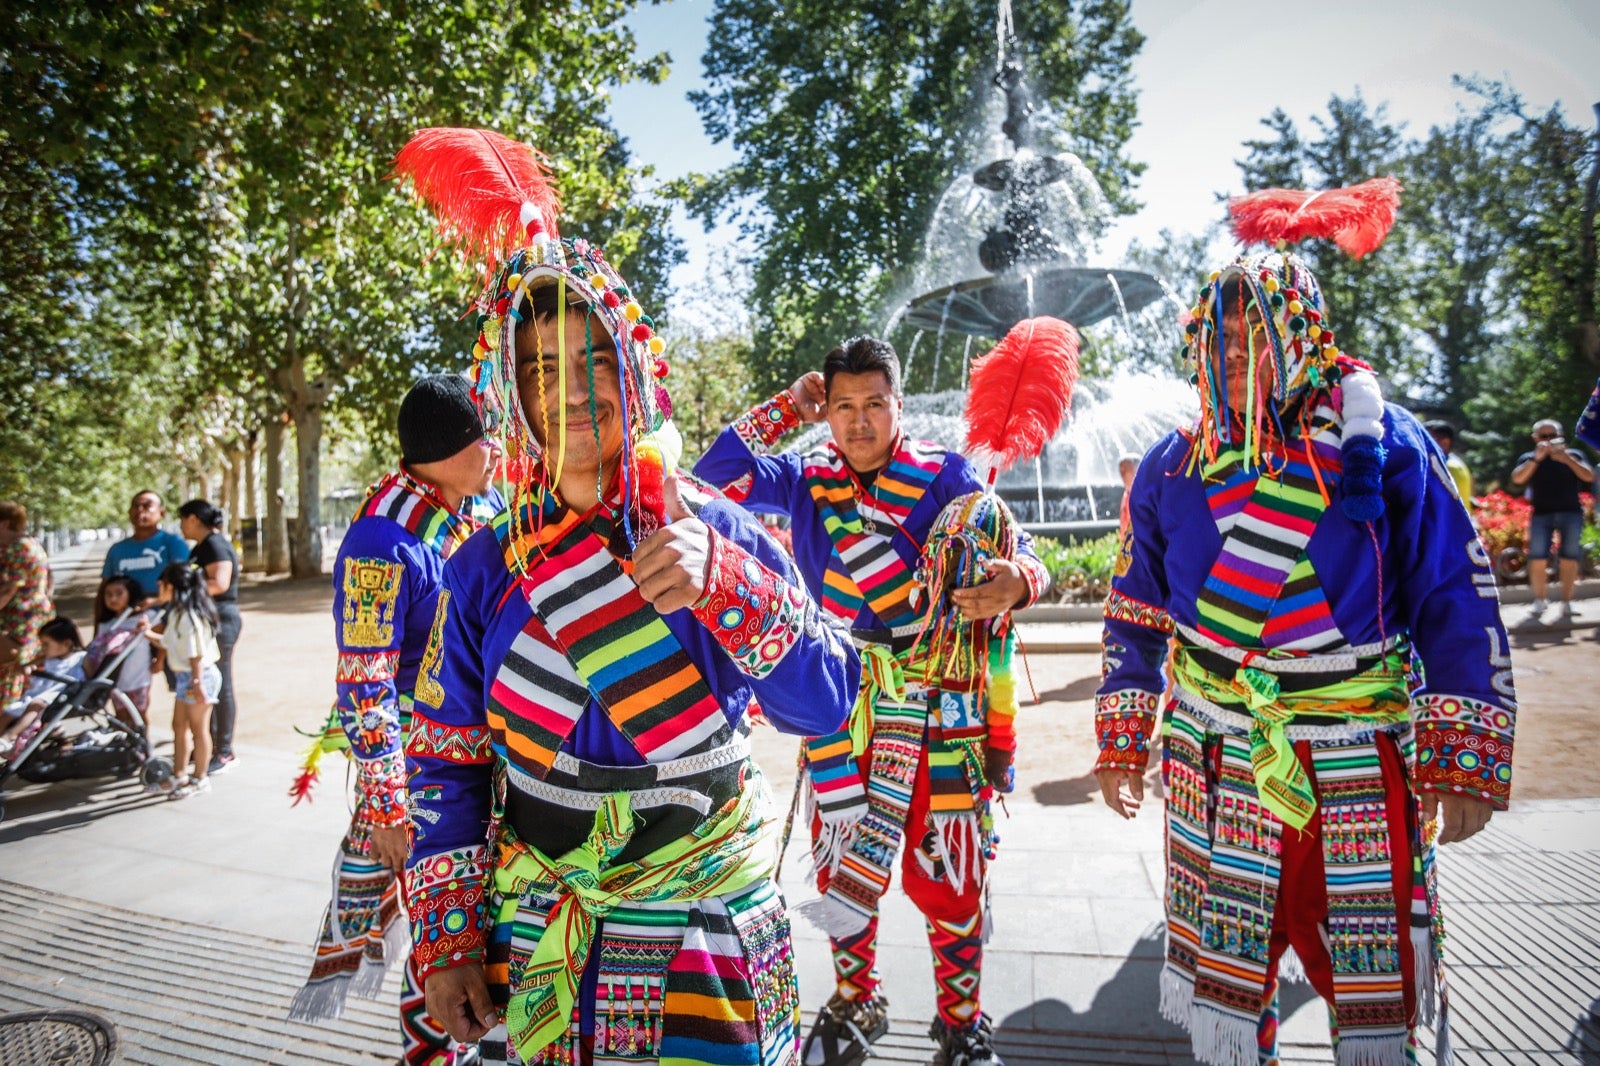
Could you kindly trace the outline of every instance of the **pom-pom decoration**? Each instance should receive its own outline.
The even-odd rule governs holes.
[[[530,146],[488,129],[428,128],[417,131],[396,156],[390,176],[410,179],[415,197],[436,215],[440,235],[466,255],[496,263],[525,243],[525,235],[535,223],[554,238],[559,196],[551,182],[544,157]]]
[[[1394,224],[1402,186],[1394,177],[1382,177],[1347,187],[1313,192],[1279,188],[1269,189],[1231,199],[1229,206],[1234,234],[1244,243],[1294,243],[1310,238],[1327,238],[1357,260],[1379,248]]]
[[[1037,457],[1060,426],[1070,408],[1073,388],[1077,379],[1079,338],[1072,324],[1043,315],[1016,324],[993,350],[973,362],[965,415],[967,426],[966,450],[976,463],[989,467],[989,483],[1021,459]]]

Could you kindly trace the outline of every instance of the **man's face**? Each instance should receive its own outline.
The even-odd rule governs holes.
[[[437,463],[441,480],[466,496],[478,496],[487,492],[499,465],[502,452],[498,444],[487,438],[481,438],[448,458]]]
[[[564,397],[559,386],[561,316],[553,315],[518,333],[517,374],[519,396],[527,421],[545,452],[552,470],[561,465],[564,481],[568,472],[593,480],[603,463],[612,467],[622,449],[624,429],[615,345],[602,320],[581,305],[568,308],[564,324],[566,360]],[[593,354],[593,397],[589,391],[590,374],[586,352],[586,320]],[[560,432],[562,407],[565,418],[565,441],[554,439]],[[543,413],[540,404],[541,376],[545,401]]]
[[[1430,431],[1430,435],[1434,441],[1447,456],[1451,452],[1453,442],[1449,435],[1436,431]]]
[[[149,534],[157,530],[164,516],[164,510],[160,498],[153,493],[141,493],[132,500],[129,511],[130,524],[136,534]]]
[[[1267,392],[1274,384],[1275,368],[1270,345],[1266,332],[1268,328],[1256,307],[1250,305],[1245,314],[1246,331],[1239,330],[1237,314],[1227,314],[1223,329],[1227,374],[1224,380],[1228,405],[1232,411],[1242,411],[1247,401],[1249,382],[1247,372],[1250,355],[1250,346],[1254,347],[1256,363],[1256,390],[1258,395]],[[1219,373],[1215,353],[1211,357],[1213,375]]]
[[[892,393],[887,375],[879,370],[859,374],[836,373],[828,387],[826,415],[834,440],[851,468],[860,472],[875,470],[887,465],[898,436],[902,401]]]

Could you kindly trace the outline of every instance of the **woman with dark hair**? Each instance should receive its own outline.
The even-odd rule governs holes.
[[[223,510],[202,499],[193,499],[179,507],[180,530],[185,539],[196,542],[189,561],[203,573],[206,591],[215,603],[220,620],[216,636],[221,658],[218,664],[221,677],[221,685],[211,722],[213,749],[209,773],[223,772],[234,763],[233,738],[236,715],[232,670],[233,651],[239,636],[242,622],[238,606],[239,562],[231,542],[222,532],[225,520]]]
[[[173,720],[175,777],[162,783],[161,789],[175,800],[210,790],[208,775],[212,747],[208,719],[222,682],[217,664],[220,657],[215,634],[220,620],[217,609],[206,589],[202,574],[184,562],[170,563],[158,577],[157,601],[167,608],[166,621],[147,634],[152,641],[158,640],[174,666],[176,695]],[[187,773],[192,742],[195,772],[192,777]]]

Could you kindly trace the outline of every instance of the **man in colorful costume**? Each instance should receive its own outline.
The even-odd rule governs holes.
[[[879,908],[903,834],[902,885],[925,918],[935,962],[938,1014],[932,1030],[950,1064],[994,1062],[989,1022],[978,1007],[986,874],[996,841],[987,809],[992,778],[1004,780],[1016,743],[1011,717],[989,716],[984,667],[928,672],[927,644],[916,647],[921,628],[917,571],[929,535],[947,503],[985,488],[966,459],[934,443],[907,439],[902,432],[900,367],[893,349],[883,341],[860,336],[828,353],[822,373],[811,372],[725,429],[697,465],[696,472],[754,510],[788,515],[799,573],[830,614],[850,628],[863,656],[862,689],[847,728],[808,740],[803,757],[811,804],[812,847],[822,899],[805,910],[831,937],[837,986],[807,1042],[805,1062],[844,1066],[865,1058],[870,1042],[887,1032],[886,1002],[875,965]],[[1049,577],[1022,533],[1015,556],[990,560],[985,581],[951,596],[968,621],[990,620],[1036,600]],[[833,440],[807,454],[769,452],[788,430],[827,418]]]
[[[1415,1026],[1436,1023],[1440,1063],[1450,1060],[1433,844],[1467,838],[1508,802],[1515,704],[1509,650],[1488,558],[1455,491],[1442,454],[1411,413],[1382,401],[1371,369],[1338,350],[1317,281],[1298,256],[1279,251],[1242,256],[1211,278],[1187,319],[1187,350],[1201,394],[1198,426],[1170,433],[1147,452],[1131,490],[1130,519],[1105,610],[1103,679],[1097,695],[1098,776],[1108,803],[1126,818],[1137,812],[1171,645],[1174,687],[1161,724],[1167,832],[1167,959],[1161,982],[1162,1014],[1189,1029],[1198,1060],[1228,1066],[1275,1058],[1278,980],[1304,976],[1327,1002],[1339,1066],[1398,1066],[1415,1061]],[[1383,180],[1312,197],[1277,189],[1256,195],[1285,207],[1262,238],[1329,236],[1356,255],[1375,248],[1392,221],[1399,186]],[[1235,201],[1236,230],[1245,239],[1259,233],[1262,199]],[[1361,221],[1358,234],[1318,210]]]
[[[505,437],[517,492],[510,512],[476,536],[450,561],[407,750],[413,839],[409,878],[414,957],[425,976],[429,1009],[460,1039],[477,1041],[484,1060],[547,1064],[643,1062],[792,1064],[798,1047],[798,1004],[788,918],[773,876],[777,839],[770,798],[750,753],[748,710],[754,698],[777,728],[801,734],[832,730],[843,721],[859,679],[859,663],[846,638],[807,596],[782,551],[748,514],[675,471],[660,341],[622,278],[594,245],[555,237],[552,203],[530,148],[486,131],[422,131],[396,165],[453,226],[452,198],[441,193],[485,141],[514,168],[502,200],[528,233],[480,297],[479,390]]]
[[[405,952],[400,877],[408,850],[403,742],[412,709],[413,694],[439,597],[445,560],[504,505],[490,483],[501,459],[499,447],[487,437],[467,380],[457,375],[437,375],[420,379],[403,399],[398,417],[402,464],[371,487],[342,541],[335,564],[333,613],[338,646],[337,699],[292,793],[296,802],[309,796],[323,753],[344,749],[356,765],[358,800],[334,870],[333,897],[325,916],[310,977],[291,1004],[290,1017],[301,1021],[340,1018],[347,992],[377,997],[388,961]],[[403,974],[401,1029],[407,1064],[447,1062],[449,1037],[425,1015],[422,988],[412,965]]]

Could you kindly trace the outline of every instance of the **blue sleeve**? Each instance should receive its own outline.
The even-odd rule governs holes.
[[[416,540],[387,518],[360,519],[348,530],[335,564],[333,611],[337,649],[335,714],[349,742],[363,801],[362,816],[375,825],[398,826],[404,821],[404,771],[400,730],[400,710],[396,678],[415,576],[408,565],[407,544]]]
[[[169,534],[169,562],[186,562],[190,556],[190,549],[185,539],[176,534]]]
[[[804,473],[800,456],[793,453],[771,453],[770,449],[785,432],[801,424],[786,391],[756,407],[722,431],[694,467],[695,475],[720,489],[729,499],[755,510],[787,514],[795,491]]]
[[[1516,703],[1508,637],[1500,616],[1498,596],[1488,554],[1455,490],[1442,453],[1410,413],[1390,405],[1386,415],[1385,516],[1389,524],[1388,551],[1398,554],[1396,569],[1398,607],[1423,668],[1424,684],[1416,695],[1419,785],[1426,790],[1461,792],[1502,805],[1508,800]]]
[[[721,500],[708,503],[699,514],[713,535],[713,557],[705,595],[692,611],[745,675],[766,717],[782,732],[805,736],[825,735],[842,727],[856,696],[860,670],[859,659],[844,630],[826,616],[801,583],[791,559],[759,525],[733,505]]]
[[[1166,539],[1160,520],[1160,492],[1164,477],[1157,447],[1141,463],[1129,493],[1129,526],[1121,532],[1121,542],[1104,611],[1102,646],[1102,680],[1096,694],[1096,727],[1100,753],[1096,768],[1142,771],[1146,763],[1165,681],[1164,666],[1174,625],[1168,610],[1169,590],[1165,569]]]
[[[489,864],[487,838],[497,757],[486,715],[486,680],[482,655],[485,639],[485,611],[494,608],[484,566],[469,569],[468,563],[488,535],[487,550],[495,550],[491,530],[481,530],[446,563],[434,622],[417,680],[416,701],[406,751],[411,848],[407,866],[406,897],[412,930],[413,960],[422,974],[483,958],[485,934],[485,905],[483,886]]]

